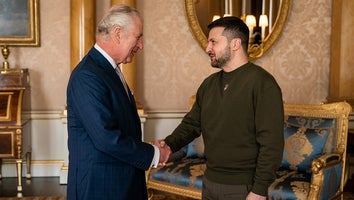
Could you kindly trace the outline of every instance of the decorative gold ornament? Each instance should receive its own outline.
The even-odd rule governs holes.
[[[8,57],[10,53],[9,47],[8,49],[7,45],[4,45],[2,48],[2,54],[5,60],[4,59],[3,66],[4,70],[8,70],[9,68],[9,64],[7,60]]]

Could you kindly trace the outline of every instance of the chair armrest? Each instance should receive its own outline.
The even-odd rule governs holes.
[[[333,153],[329,153],[331,154],[325,154],[318,158],[312,161],[312,164],[311,169],[314,174],[317,174],[322,170],[328,166],[332,166],[341,162],[342,156],[339,154]]]
[[[150,173],[152,167],[149,167],[149,169],[145,171],[145,178],[146,182],[148,182]]]
[[[145,171],[145,177],[146,183],[148,181],[150,172],[152,167],[149,167],[149,169]],[[155,143],[153,141],[148,141],[147,143],[152,145]]]
[[[312,178],[310,186],[311,189],[309,193],[308,199],[317,199],[321,198],[326,199],[335,195],[338,190],[342,192],[343,186],[342,173],[342,167],[343,165],[342,160],[342,156],[339,154],[332,153],[330,154],[325,154],[317,159],[313,160],[311,170],[312,168]],[[325,189],[329,187],[328,184],[331,184],[331,187],[336,189],[334,191]]]

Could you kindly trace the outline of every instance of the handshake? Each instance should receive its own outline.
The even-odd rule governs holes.
[[[165,142],[164,140],[156,140],[153,144],[159,148],[160,154],[159,162],[158,167],[161,167],[166,165],[166,163],[168,160],[170,156],[170,155],[172,152],[170,148]]]

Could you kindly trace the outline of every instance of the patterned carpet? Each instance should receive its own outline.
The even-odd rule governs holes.
[[[66,200],[66,198],[64,197],[31,197],[15,198],[9,197],[5,198],[1,198],[0,196],[0,200]],[[157,195],[151,200],[191,200],[188,198],[186,198],[174,196],[169,196]]]
[[[25,197],[21,198],[11,197],[1,198],[0,196],[0,200],[66,200],[66,198],[64,197]]]
[[[164,196],[166,195],[156,195],[154,196],[153,196],[152,200],[195,200],[190,198],[178,196],[172,195]]]
[[[0,196],[0,200],[66,200],[66,198],[64,197],[33,197],[15,198],[1,198]],[[186,198],[178,196],[171,195],[167,196],[163,195],[155,195],[152,200],[191,200],[190,198]],[[344,200],[354,200],[354,193],[352,193],[346,192],[344,196]]]
[[[0,197],[0,200],[66,200],[66,198],[64,197],[25,197],[21,198],[11,197],[3,198],[5,197]],[[190,198],[186,198],[178,196],[171,195],[167,196],[163,195],[155,195],[152,200],[191,200]]]
[[[354,193],[349,192],[345,192],[344,195],[344,200],[354,200]]]

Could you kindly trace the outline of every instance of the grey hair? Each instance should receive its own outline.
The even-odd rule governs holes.
[[[134,18],[137,17],[141,19],[140,13],[135,9],[126,5],[117,5],[112,7],[109,11],[98,24],[96,32],[97,35],[108,35],[110,31],[114,28],[118,26],[124,31],[126,31],[132,28]]]

